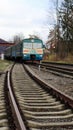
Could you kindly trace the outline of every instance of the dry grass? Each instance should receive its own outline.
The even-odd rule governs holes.
[[[4,71],[12,62],[4,60],[0,60],[0,71]]]
[[[60,58],[54,54],[50,54],[43,60],[45,61],[49,62],[47,61],[51,62],[55,62],[66,63],[72,63],[73,65],[73,55],[69,54],[68,56],[64,58]]]

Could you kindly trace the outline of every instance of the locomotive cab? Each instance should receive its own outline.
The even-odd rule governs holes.
[[[29,39],[31,38],[27,39],[24,39],[23,42],[23,60],[28,61],[28,60],[31,61],[38,61],[42,60],[43,54],[43,44],[42,40],[34,38]]]

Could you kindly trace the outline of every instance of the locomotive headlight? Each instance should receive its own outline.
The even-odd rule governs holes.
[[[39,56],[42,57],[42,55]]]

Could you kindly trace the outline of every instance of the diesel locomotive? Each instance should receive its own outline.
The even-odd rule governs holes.
[[[43,42],[41,39],[35,38],[26,38],[28,39],[23,39],[21,42],[10,47],[6,48],[4,55],[5,55],[5,58],[10,59],[20,59],[24,61],[39,61],[43,59],[43,45],[44,47]]]

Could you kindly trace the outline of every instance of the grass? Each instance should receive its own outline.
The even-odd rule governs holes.
[[[69,54],[68,55],[68,56],[64,58],[60,58],[57,56],[55,55],[57,54],[51,54],[47,55],[47,56],[43,61],[49,62],[53,62],[64,63],[68,63],[73,64],[73,55]]]
[[[13,63],[10,61],[4,60],[0,60],[0,71],[3,71],[11,64]]]

